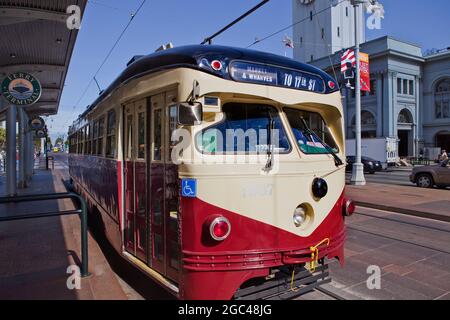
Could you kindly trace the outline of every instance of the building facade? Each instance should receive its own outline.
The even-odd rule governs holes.
[[[450,48],[434,54],[426,56],[422,55],[422,48],[418,45],[395,39],[387,36],[362,43],[361,51],[369,54],[370,62],[371,93],[362,92],[361,106],[362,138],[379,138],[386,137],[398,139],[398,152],[400,157],[416,157],[427,148],[442,148],[450,151]],[[337,78],[341,86],[344,102],[347,138],[354,138],[355,118],[355,106],[354,91],[346,88],[340,70],[340,62],[342,50],[354,45],[354,43],[333,53],[325,53],[314,46],[310,46],[305,52],[315,57],[312,61],[298,52],[304,49],[300,46],[294,54],[294,58],[304,62],[310,63],[326,71]],[[326,15],[321,19],[332,19],[328,22],[335,28],[339,27],[347,33],[343,28],[347,27],[354,30],[354,18],[347,21],[350,26],[333,22],[332,15]],[[294,6],[305,14],[313,3],[322,3],[328,5],[329,0],[317,0],[302,6],[297,4],[299,0],[293,0]],[[302,33],[297,34],[294,28],[294,38],[296,42],[310,29],[318,28],[312,23],[301,23]],[[340,15],[345,15],[346,6],[335,6],[332,10],[341,11]],[[325,38],[331,46],[334,40]],[[350,4],[346,1],[340,4]]]
[[[348,48],[355,45],[355,17],[354,10],[349,1],[339,2],[335,0],[292,0],[293,23],[300,22],[294,25],[294,59],[304,62],[309,62],[322,57],[332,54],[345,48]],[[363,25],[363,8],[360,6],[358,15],[359,25]],[[360,44],[365,41],[365,28],[362,28],[359,33]]]

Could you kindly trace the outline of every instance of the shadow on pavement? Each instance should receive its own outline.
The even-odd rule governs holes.
[[[145,299],[152,300],[173,300],[176,298],[168,292],[161,286],[137,268],[123,258],[114,248],[107,239],[104,230],[103,222],[100,217],[100,213],[96,212],[89,212],[88,217],[89,231],[101,249],[107,261],[114,273],[124,281]],[[68,180],[62,180],[68,191],[73,191]]]

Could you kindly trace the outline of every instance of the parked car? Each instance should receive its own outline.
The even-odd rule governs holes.
[[[373,174],[378,171],[382,171],[382,166],[381,162],[371,158],[363,156],[362,158],[361,156],[361,161],[364,166],[364,172],[369,172],[367,173]],[[348,171],[352,171],[352,167],[355,162],[355,156],[347,156],[347,163],[346,170]]]
[[[410,178],[410,182],[415,183],[418,187],[425,188],[431,188],[435,185],[440,188],[444,188],[450,186],[450,171],[449,160],[448,160],[438,165],[415,167],[412,171]]]

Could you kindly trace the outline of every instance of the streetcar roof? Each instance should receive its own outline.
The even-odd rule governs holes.
[[[320,77],[326,84],[330,81],[337,82],[331,76],[316,67],[285,57],[269,53],[248,49],[215,45],[190,45],[177,47],[143,56],[134,56],[132,60],[128,63],[127,67],[99,96],[79,117],[83,117],[92,110],[104,99],[118,87],[132,80],[154,72],[182,67],[190,68],[213,74],[220,77],[221,75],[200,67],[199,62],[202,58],[221,59],[229,61],[238,60],[268,65],[300,71]],[[325,85],[325,89],[323,93],[331,93],[338,90],[337,85],[333,89]],[[232,81],[232,79],[222,76],[222,77]]]

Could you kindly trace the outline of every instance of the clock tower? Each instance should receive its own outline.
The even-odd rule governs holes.
[[[294,59],[307,63],[314,60],[327,56],[343,49],[351,47],[355,45],[355,22],[354,9],[349,0],[292,0],[293,11],[293,23],[302,21],[294,26],[293,32],[294,48]],[[358,16],[360,29],[360,43],[365,42],[365,30],[364,9],[360,4]]]

